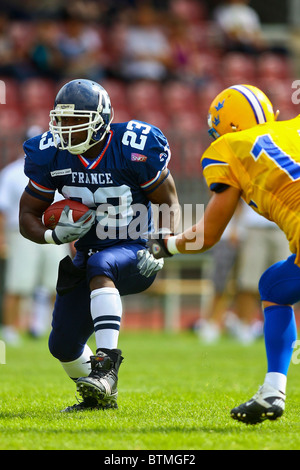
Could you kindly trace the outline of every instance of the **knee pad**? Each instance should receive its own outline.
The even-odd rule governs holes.
[[[276,263],[270,267],[264,272],[259,281],[258,287],[260,295],[262,301],[267,301],[276,303],[282,305],[292,305],[300,300],[300,268],[296,265],[294,263],[295,256],[291,256],[287,260]]]
[[[49,337],[48,345],[50,353],[57,359],[61,361],[72,361],[78,358],[82,353],[84,346],[76,344],[72,344],[64,338],[60,338],[60,336],[56,334],[54,330],[52,330]]]

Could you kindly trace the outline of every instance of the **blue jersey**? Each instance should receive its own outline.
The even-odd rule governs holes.
[[[122,240],[144,241],[153,225],[152,218],[151,204],[147,196],[163,170],[167,167],[170,157],[170,151],[167,139],[159,129],[144,122],[134,120],[123,123],[112,124],[102,152],[95,160],[89,160],[83,155],[74,155],[65,150],[59,150],[55,147],[51,132],[46,132],[29,140],[24,143],[25,157],[25,173],[34,187],[46,194],[52,194],[57,190],[66,198],[78,201],[96,210],[96,218],[94,227],[82,238],[76,242],[76,249],[83,251],[90,249],[101,249],[114,244]]]

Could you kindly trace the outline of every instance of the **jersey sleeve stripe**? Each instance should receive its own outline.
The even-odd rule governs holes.
[[[154,178],[146,182],[139,186],[143,189],[144,189],[150,186],[158,180],[162,172],[163,171],[158,171],[158,172]]]
[[[207,167],[207,166],[218,165],[227,165],[228,167],[228,163],[223,161],[213,159],[209,158],[204,158],[202,161],[202,167],[203,169]]]
[[[55,192],[55,190],[50,189],[43,186],[37,183],[32,180],[30,180],[31,183],[34,188],[38,190],[43,192],[48,193],[54,194]]]

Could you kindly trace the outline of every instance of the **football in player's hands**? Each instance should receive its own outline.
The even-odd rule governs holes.
[[[73,222],[77,222],[84,214],[90,210],[90,208],[80,202],[69,199],[64,199],[54,203],[47,208],[43,215],[42,220],[44,225],[49,229],[54,230],[59,220],[63,210],[67,206],[68,206],[72,215]],[[89,217],[85,223],[87,223],[90,219]]]

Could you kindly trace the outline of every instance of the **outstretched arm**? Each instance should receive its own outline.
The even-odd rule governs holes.
[[[229,187],[221,193],[214,193],[207,206],[202,218],[194,225],[175,237],[166,237],[162,240],[154,240],[150,241],[150,250],[155,257],[167,256],[171,254],[180,253],[188,253],[190,254],[203,252],[209,249],[219,241],[226,227],[233,215],[240,199],[241,191],[233,187]]]

